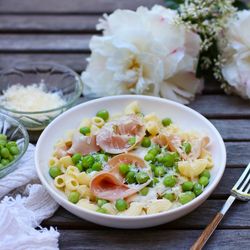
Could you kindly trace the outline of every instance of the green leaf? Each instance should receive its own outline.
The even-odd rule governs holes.
[[[165,0],[165,3],[166,7],[170,8],[175,10],[178,9],[180,4],[183,4],[185,0]]]
[[[235,0],[233,4],[234,6],[234,7],[238,8],[238,10],[250,9],[249,8],[249,4],[248,4],[244,2],[239,0]]]

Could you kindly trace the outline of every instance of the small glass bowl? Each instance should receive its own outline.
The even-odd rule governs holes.
[[[14,160],[7,165],[1,168],[0,169],[0,178],[15,170],[17,166],[19,160],[22,158],[26,151],[28,147],[29,143],[29,137],[27,132],[25,128],[20,122],[5,114],[1,113],[0,114],[0,133],[3,134],[7,135],[7,139],[12,141],[16,141],[20,151],[19,155],[16,156]]]
[[[3,92],[13,85],[20,84],[26,86],[34,84],[34,83],[39,84],[42,82],[47,92],[58,93],[65,102],[65,104],[54,109],[40,111],[28,112],[14,110],[0,104],[1,111],[21,121],[28,130],[42,130],[57,116],[71,107],[75,104],[82,93],[82,89],[83,87],[82,82],[78,74],[69,68],[65,66],[53,63],[45,62],[24,62],[14,65],[13,67],[5,69],[0,72],[0,96],[3,95]]]

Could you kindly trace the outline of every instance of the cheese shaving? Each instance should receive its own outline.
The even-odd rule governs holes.
[[[58,92],[52,93],[46,91],[45,84],[41,82],[40,84],[33,84],[28,86],[24,86],[20,84],[14,85],[5,90],[0,98],[0,104],[5,107],[16,111],[27,112],[33,112],[49,110],[57,108],[65,104],[65,101],[61,97]]]

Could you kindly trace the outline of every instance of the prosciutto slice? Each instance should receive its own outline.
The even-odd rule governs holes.
[[[120,118],[107,123],[103,126],[97,135],[96,140],[98,145],[106,152],[113,154],[118,154],[130,151],[132,149],[136,146],[136,144],[140,142],[145,134],[145,128],[141,119],[141,118],[133,114],[134,115],[127,115]],[[132,145],[129,144],[128,141],[130,137],[135,137],[136,139],[135,143]]]
[[[83,155],[86,155],[90,153],[94,153],[99,151],[100,149],[100,148],[96,143],[96,137],[95,135],[89,136],[85,136],[80,133],[81,132],[76,132],[73,136],[72,140],[72,144],[71,148],[67,151],[68,154],[72,154],[79,153]]]
[[[120,180],[116,176],[114,173],[107,172],[103,172],[95,176],[91,182],[90,187],[91,192],[97,197],[100,198],[112,201],[114,201],[118,199],[127,197],[137,192],[137,190],[132,188],[130,188],[126,185]]]
[[[190,140],[192,147],[191,151],[189,155],[186,154],[182,148],[182,142],[181,138],[177,135],[160,134],[153,139],[154,142],[162,147],[166,146],[173,152],[178,152],[182,158],[182,159],[186,160],[187,158],[192,159],[198,159],[200,156],[203,148],[205,148],[209,142],[209,138],[206,136],[199,138]]]
[[[111,168],[109,172],[102,172],[95,176],[92,180],[90,184],[90,190],[96,197],[112,201],[123,198],[126,198],[136,193],[145,187],[149,184],[151,180],[149,180],[145,183],[140,185],[128,185],[124,183],[124,177],[120,174],[119,169],[119,164],[124,163],[132,164],[137,167],[141,168],[145,167],[145,162],[140,158],[132,154],[122,154],[112,158],[108,163]]]

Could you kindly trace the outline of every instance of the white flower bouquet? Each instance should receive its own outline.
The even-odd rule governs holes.
[[[103,31],[101,36],[93,36],[90,42],[91,55],[88,59],[88,66],[82,74],[82,79],[84,83],[84,94],[97,97],[102,96],[122,94],[141,94],[159,96],[186,104],[195,97],[195,94],[201,92],[203,85],[203,76],[207,74],[208,69],[212,70],[216,78],[222,82],[222,86],[228,91],[232,90],[244,97],[250,97],[250,59],[250,29],[247,28],[250,23],[250,11],[237,12],[237,8],[233,4],[234,0],[173,0],[167,2],[167,6],[179,9],[175,10],[157,5],[150,9],[140,6],[136,11],[126,10],[117,10],[100,20],[97,29]]]

